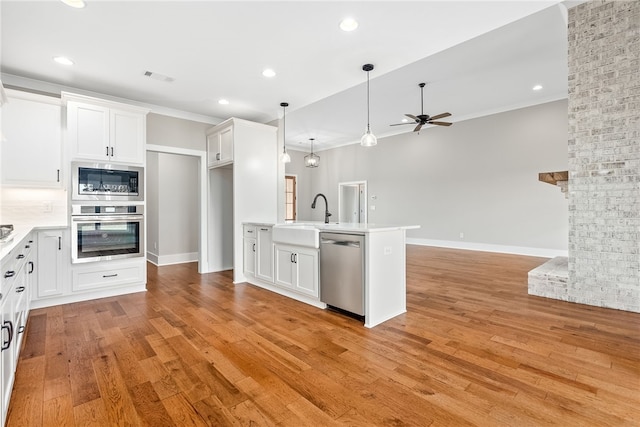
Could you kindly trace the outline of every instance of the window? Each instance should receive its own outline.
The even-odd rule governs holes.
[[[285,221],[291,221],[296,220],[297,213],[296,210],[296,193],[297,195],[296,186],[296,176],[292,175],[285,175]]]

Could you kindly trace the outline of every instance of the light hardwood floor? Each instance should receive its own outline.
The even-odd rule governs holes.
[[[407,246],[408,313],[368,330],[358,321],[333,312],[320,310],[246,284],[232,285],[230,272],[198,275],[194,263],[158,268],[149,266],[148,292],[32,311],[9,410],[8,426],[99,426],[124,425],[173,426],[328,426],[332,425],[451,426],[533,426],[553,424],[561,426],[631,426],[640,424],[640,315],[540,298],[527,295],[527,272],[546,260],[541,258]]]

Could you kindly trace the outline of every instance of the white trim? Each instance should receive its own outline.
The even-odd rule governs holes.
[[[163,266],[186,263],[198,262],[198,252],[166,255],[160,255],[152,254],[148,252],[148,261],[157,266]]]
[[[568,256],[568,250],[514,246],[480,243],[452,241],[427,239],[407,238],[407,244],[448,248],[499,253],[503,253],[538,257],[553,258],[559,256]]]
[[[208,259],[207,239],[208,233],[207,211],[208,197],[208,180],[207,153],[203,150],[198,150],[152,144],[146,144],[146,151],[193,156],[199,157],[199,169],[200,183],[199,187],[200,193],[200,231],[199,248],[198,273],[204,273],[209,272]]]
[[[152,263],[153,265],[158,266],[158,260],[159,256],[157,254],[147,251],[147,261]]]
[[[98,98],[102,100],[106,100],[124,103],[130,106],[136,106],[148,109],[153,113],[183,119],[211,124],[215,125],[221,122],[223,118],[214,117],[175,109],[158,105],[144,103],[137,101],[80,89],[72,87],[5,73],[1,73],[5,86],[11,86],[40,91],[44,93],[48,93],[54,96],[60,96],[61,92],[71,92],[75,94]]]

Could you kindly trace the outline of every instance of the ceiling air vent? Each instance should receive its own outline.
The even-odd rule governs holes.
[[[174,78],[164,75],[157,73],[156,73],[149,71],[145,71],[144,75],[150,78],[161,81],[166,82],[170,82],[174,81]]]

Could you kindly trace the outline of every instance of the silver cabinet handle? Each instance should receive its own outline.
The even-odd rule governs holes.
[[[61,238],[59,235],[58,240],[58,250],[61,250]]]
[[[106,155],[108,158],[109,154],[109,148],[107,145],[106,150]]]
[[[253,252],[256,252],[256,245],[254,242],[253,247]]]
[[[20,293],[24,292],[26,288],[23,286],[21,286],[16,288],[16,293]]]
[[[117,272],[116,274],[103,275],[103,278],[116,277],[118,276]]]
[[[10,270],[10,271],[5,272],[4,277],[5,278],[9,278],[15,276],[15,271]]]
[[[60,182],[60,169],[57,169],[57,182]]]
[[[218,153],[216,155],[216,160],[220,161],[219,160],[221,159],[221,155],[222,154]]]
[[[261,228],[261,231],[269,231],[269,229],[267,228]]]
[[[111,157],[115,156],[114,155],[114,149],[115,148],[111,147]]]

